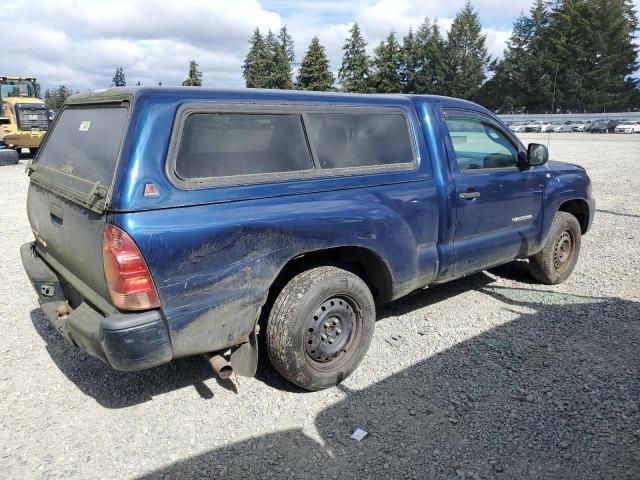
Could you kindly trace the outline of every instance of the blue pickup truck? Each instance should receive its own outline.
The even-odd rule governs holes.
[[[179,358],[203,353],[219,376],[255,374],[258,358],[258,333],[273,365],[286,379],[305,389],[316,390],[338,384],[359,366],[373,337],[376,303],[392,301],[424,286],[445,282],[518,259],[528,259],[534,279],[553,285],[569,277],[578,259],[581,237],[589,230],[595,211],[589,177],[579,165],[549,161],[545,145],[525,145],[487,109],[463,100],[433,96],[363,95],[251,90],[213,90],[198,88],[115,88],[72,97],[66,103],[33,163],[29,167],[28,215],[35,240],[21,247],[22,262],[49,320],[68,341],[120,370],[140,370]]]

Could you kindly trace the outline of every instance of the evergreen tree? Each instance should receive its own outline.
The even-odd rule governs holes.
[[[536,0],[527,16],[521,16],[514,24],[514,29],[503,58],[495,67],[495,76],[483,85],[480,101],[490,108],[505,111],[549,112],[552,108],[554,83],[556,88],[554,111],[610,111],[618,109],[626,110],[636,97],[637,81],[630,77],[637,68],[638,48],[633,42],[638,26],[638,19],[632,0],[556,0],[550,12],[544,0]]]
[[[374,91],[381,93],[399,93],[403,91],[402,74],[402,49],[396,38],[396,33],[392,30],[385,41],[382,41],[378,47],[374,50],[374,58],[372,62],[374,69],[371,80]]]
[[[627,79],[638,67],[637,61],[638,47],[632,42],[638,22],[633,9],[628,9],[623,0],[593,0],[588,3],[589,13],[589,28],[586,40],[587,53],[586,58],[587,68],[584,74],[585,102],[587,107],[596,112],[623,108],[630,103],[635,85]]]
[[[269,29],[267,36],[263,37],[260,30],[256,27],[249,41],[250,47],[243,66],[243,74],[247,88],[289,89],[293,88],[292,77],[292,61],[294,60],[293,41],[285,25],[277,36]]]
[[[116,70],[112,80],[112,86],[117,87],[126,86],[126,78],[122,67],[118,67]]]
[[[551,14],[548,37],[550,52],[547,68],[555,68],[555,64],[559,64],[557,83],[557,104],[564,110],[583,112],[586,108],[586,92],[584,82],[584,75],[587,65],[586,33],[588,29],[588,8],[586,0],[558,0],[554,6]]]
[[[548,38],[549,13],[544,0],[536,0],[530,11],[530,16],[522,15],[516,20],[502,60],[491,65],[495,76],[484,84],[479,95],[479,100],[489,108],[502,112],[527,111],[549,111],[552,103],[553,84],[555,77],[555,64],[549,60]]]
[[[258,27],[256,27],[249,41],[250,45],[250,49],[245,59],[243,67],[243,74],[247,88],[264,88],[265,84],[266,72],[268,57],[265,41]]]
[[[295,62],[294,43],[292,38],[285,24],[280,30],[278,37],[282,48],[285,52],[289,64],[293,64]]]
[[[278,37],[279,43],[279,50],[276,56],[277,58],[274,62],[277,71],[276,75],[279,80],[279,86],[276,88],[290,89],[294,88],[292,79],[293,73],[292,66],[295,61],[294,44],[293,40],[285,24],[280,30]]]
[[[321,45],[317,36],[314,36],[308,50],[304,56],[301,65],[297,80],[297,88],[303,90],[324,91],[331,90],[334,82],[335,78],[329,67],[329,61],[326,55],[325,48]]]
[[[446,50],[448,66],[447,79],[448,93],[453,96],[472,100],[476,98],[479,90],[486,76],[486,72],[490,61],[485,44],[486,36],[481,34],[481,26],[478,14],[472,7],[470,1],[468,0],[462,10],[457,14],[449,31]]]
[[[403,92],[412,94],[417,92],[417,85],[416,78],[420,69],[419,48],[416,37],[413,32],[411,26],[408,33],[403,39],[403,43],[401,49],[402,62],[401,67],[401,79],[403,87]]]
[[[343,91],[348,92],[365,93],[369,92],[370,62],[366,50],[366,43],[357,22],[350,29],[350,35],[343,47],[343,52],[342,64],[338,73],[338,77]]]
[[[195,60],[191,60],[189,65],[189,69],[188,76],[182,84],[184,86],[202,86],[202,74],[199,70],[197,62]]]
[[[423,23],[418,29],[415,35],[415,44],[412,62],[416,65],[413,81],[415,93],[424,94],[438,94],[442,95],[447,94],[446,73],[447,73],[446,52],[446,43],[443,39],[436,19],[431,24],[427,18]]]
[[[270,89],[277,88],[276,85],[277,82],[275,78],[276,61],[281,60],[281,58],[276,59],[281,50],[280,45],[276,37],[271,30],[269,30],[264,40],[265,48],[265,55],[263,63],[264,72],[264,76],[261,83],[261,88],[266,88]]]
[[[65,85],[61,85],[57,88],[52,90],[47,89],[45,93],[44,101],[47,107],[48,108],[54,111],[58,111],[62,106],[66,99],[78,92],[66,87]]]
[[[292,88],[291,75],[291,66],[289,62],[285,48],[279,39],[270,30],[265,40],[265,49],[266,53],[264,61],[264,77],[261,83],[261,88],[276,89],[285,89]]]

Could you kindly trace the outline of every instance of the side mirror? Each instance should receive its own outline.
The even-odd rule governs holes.
[[[534,166],[543,165],[548,162],[549,156],[548,150],[545,145],[541,144],[532,143],[528,145],[527,154],[527,162],[529,166]]]

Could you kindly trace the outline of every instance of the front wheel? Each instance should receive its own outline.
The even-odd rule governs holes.
[[[571,274],[577,262],[581,245],[581,230],[580,225],[576,217],[566,212],[557,212],[552,223],[549,235],[545,244],[541,251],[529,258],[530,272],[535,279],[546,284],[559,284],[566,280]]]
[[[375,305],[370,290],[361,278],[349,272],[335,267],[323,266],[303,272],[292,279],[282,290],[275,301],[268,319],[266,331],[266,347],[272,364],[285,379],[307,390],[320,390],[338,384],[356,369],[366,354],[373,336],[375,321]]]

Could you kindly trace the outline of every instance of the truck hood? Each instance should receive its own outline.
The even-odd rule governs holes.
[[[586,172],[586,170],[581,166],[567,162],[558,161],[554,160],[549,160],[547,164],[549,170],[556,172]]]

